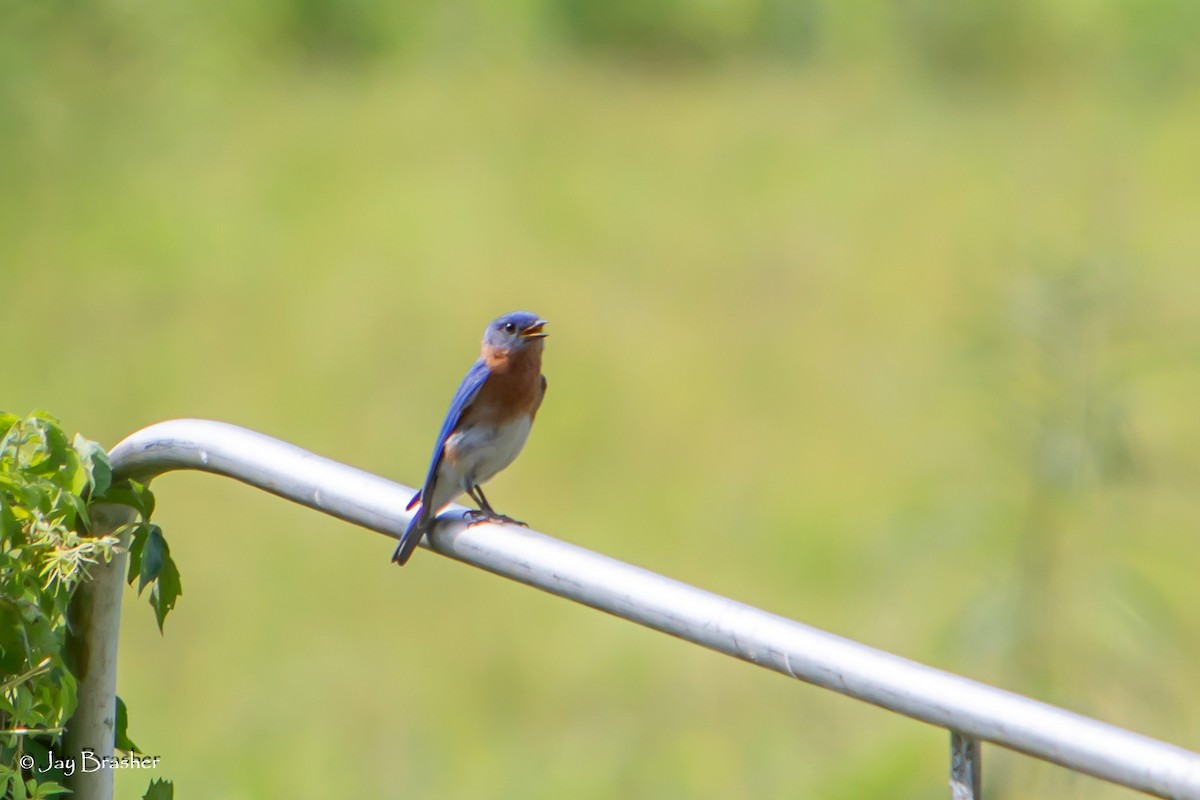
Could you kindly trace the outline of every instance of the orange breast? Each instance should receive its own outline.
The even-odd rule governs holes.
[[[486,356],[491,373],[481,388],[477,397],[464,415],[464,424],[484,424],[498,426],[522,415],[533,416],[540,405],[544,392],[544,383],[541,376],[541,347],[534,346],[523,349],[512,355],[492,353]]]

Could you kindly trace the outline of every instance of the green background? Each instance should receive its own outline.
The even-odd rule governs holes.
[[[498,508],[558,537],[911,658],[1025,693],[1195,749],[1200,748],[1200,420],[1200,276],[1199,13],[1192,2],[847,3],[716,0],[651,4],[556,0],[395,4],[365,1],[3,3],[0,7],[0,262],[4,305],[2,406],[19,413],[43,406],[106,446],[152,421],[193,415],[238,423],[411,485],[423,477],[435,431],[489,319],[525,307],[548,318],[548,396],[523,457],[488,490]],[[509,798],[944,797],[948,735],[421,552],[401,571],[387,561],[394,543],[225,480],[175,473],[156,482],[159,512],[186,591],[161,638],[144,601],[126,597],[119,690],[130,706],[131,734],[187,796]],[[987,747],[986,790],[997,797],[1127,797],[1130,793]],[[120,775],[119,795],[141,794],[149,775]]]

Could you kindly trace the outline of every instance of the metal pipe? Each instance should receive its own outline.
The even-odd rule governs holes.
[[[981,800],[981,750],[979,740],[951,729],[951,760],[950,783],[952,800]]]
[[[116,708],[117,649],[121,607],[127,559],[126,547],[122,546],[115,552],[110,562],[89,565],[89,578],[78,586],[72,597],[68,612],[70,628],[66,643],[67,662],[78,681],[76,708],[67,724],[63,744],[65,754],[77,767],[66,781],[73,797],[85,800],[110,800],[113,796],[112,770],[93,768],[113,756]],[[93,535],[98,537],[113,534],[136,517],[133,509],[123,505],[97,504],[89,508]],[[83,757],[83,751],[92,751],[91,761]],[[128,545],[128,534],[122,534],[122,545]]]
[[[521,527],[488,524],[469,528],[453,511],[445,513],[431,534],[432,548],[441,554],[801,680],[976,738],[992,742],[1099,778],[1162,797],[1200,799],[1200,755],[1196,753],[1009,692],[911,661],[755,608]],[[199,420],[175,420],[150,426],[126,438],[110,453],[116,476],[146,479],[171,470],[196,469],[225,475],[369,529],[397,537],[410,519],[405,507],[414,490],[260,434],[225,423]]]

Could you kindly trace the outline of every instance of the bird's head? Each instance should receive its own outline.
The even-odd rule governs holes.
[[[511,353],[530,347],[541,347],[543,338],[548,335],[544,330],[545,320],[530,312],[519,311],[503,315],[488,325],[483,335],[483,348],[488,350]]]
[[[526,311],[516,311],[493,320],[484,332],[484,344],[497,349],[509,350],[526,347],[546,337],[546,320],[533,313]]]

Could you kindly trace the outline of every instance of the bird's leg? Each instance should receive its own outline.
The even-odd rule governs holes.
[[[467,494],[480,508],[468,510],[465,515],[470,520],[472,525],[486,522],[495,513],[482,495],[477,485],[472,484],[466,491]]]
[[[480,485],[474,484],[467,491],[468,496],[479,506],[479,510],[487,515],[491,515],[495,514],[494,510],[483,494]]]
[[[477,510],[468,511],[467,515],[471,520],[469,526],[491,522],[506,523],[528,527],[527,523],[496,512],[485,497],[480,486],[476,484],[467,490],[467,494],[481,507]]]

